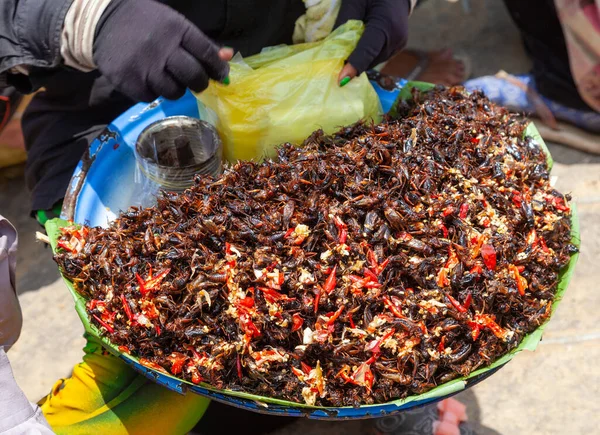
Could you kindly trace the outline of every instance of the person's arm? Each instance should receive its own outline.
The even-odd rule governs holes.
[[[20,308],[15,290],[15,274],[17,247],[18,242],[16,230],[5,218],[0,215],[0,433],[12,433],[16,434],[35,433],[42,435],[53,434],[39,408],[30,403],[16,383],[7,357],[6,352],[18,338],[22,324]]]
[[[4,75],[5,81],[24,91],[35,90],[43,85],[43,81],[35,80],[39,72],[64,65],[87,73],[97,68],[116,89],[137,101],[151,101],[160,96],[172,99],[180,98],[188,88],[200,92],[208,86],[209,79],[226,82],[229,70],[228,62],[234,54],[231,49],[220,48],[185,17],[166,5],[152,0],[3,0],[0,9],[0,76]]]
[[[347,77],[352,78],[363,72],[369,68],[385,61],[405,46],[408,38],[408,18],[417,0],[342,0],[340,11],[338,15],[335,28],[353,19],[360,20],[365,23],[365,30],[354,51],[348,59],[346,64],[338,76],[340,81]]]
[[[58,66],[61,62],[60,43],[64,20],[73,0],[2,0],[0,7],[0,73],[6,81],[6,75],[10,73],[19,74],[27,71],[28,67],[35,67],[50,68]]]

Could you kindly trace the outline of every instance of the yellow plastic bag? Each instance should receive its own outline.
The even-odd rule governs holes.
[[[377,95],[364,73],[342,88],[337,81],[338,74],[359,40],[364,28],[360,21],[350,21],[319,42],[268,48],[259,54],[245,59],[238,56],[232,60],[230,75],[231,84],[227,86],[213,82],[207,90],[197,96],[200,102],[217,113],[219,119],[217,127],[223,141],[225,159],[231,162],[239,160],[257,160],[275,155],[275,147],[281,143],[290,142],[298,145],[314,131],[321,128],[327,133],[333,133],[338,129],[362,119],[379,121],[381,114],[381,106]]]

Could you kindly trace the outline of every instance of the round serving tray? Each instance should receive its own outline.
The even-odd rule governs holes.
[[[213,122],[210,113],[199,107],[196,98],[189,92],[177,101],[159,99],[150,104],[139,104],[133,107],[114,120],[90,146],[89,150],[76,168],[64,201],[62,218],[82,224],[105,227],[123,210],[136,203],[135,162],[134,147],[137,137],[146,126],[164,117],[181,115],[195,117]],[[85,307],[85,300],[75,291],[70,282],[66,281],[75,301],[76,309],[87,332],[97,337],[110,352],[118,356],[140,373],[152,380],[170,389],[181,393],[192,392],[237,407],[260,413],[334,420],[378,417],[425,405],[449,397],[474,385],[493,374],[522,349],[534,350],[540,340],[545,324],[524,338],[520,346],[488,367],[477,370],[468,377],[451,381],[423,394],[382,404],[353,407],[316,407],[238,392],[217,389],[205,384],[195,385],[169,375],[148,368],[140,364],[137,359],[122,353],[89,322]],[[396,89],[384,90],[376,81],[372,81],[386,113],[397,98],[410,98],[410,88],[415,86],[426,89],[433,86],[429,84],[410,82],[399,83]],[[554,310],[570,279],[578,255],[574,255],[570,263],[561,274],[557,300],[553,306]],[[47,227],[53,246],[64,222],[50,222]],[[525,133],[534,137],[547,154],[550,168],[553,161],[532,123]],[[573,242],[579,247],[579,235],[575,208],[573,208]]]

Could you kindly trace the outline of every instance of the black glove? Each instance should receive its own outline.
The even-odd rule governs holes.
[[[207,87],[209,78],[222,82],[228,76],[229,68],[228,63],[219,57],[219,47],[182,15],[171,8],[152,0],[112,0],[98,22],[94,39],[93,58],[99,70],[117,90],[136,100],[148,102],[160,96],[170,99],[181,98],[188,87],[199,93]]]
[[[366,26],[365,31],[353,52],[347,60],[360,74],[369,68],[387,60],[396,52],[404,47],[407,41],[408,33],[408,18],[410,10],[410,0],[342,0],[341,6],[336,23],[336,28],[352,19],[363,21]]]

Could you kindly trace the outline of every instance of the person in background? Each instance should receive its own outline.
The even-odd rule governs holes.
[[[20,308],[15,289],[15,274],[18,239],[16,229],[0,214],[0,433],[27,434],[31,433],[46,435],[53,433],[38,406],[29,402],[16,383],[6,353],[17,340],[21,331],[22,320]]]
[[[595,0],[503,0],[521,35],[525,49],[533,64],[530,74],[511,76],[503,72],[493,76],[486,76],[466,81],[465,86],[468,90],[480,89],[493,101],[514,110],[538,116],[548,127],[541,132],[543,137],[591,152],[600,153],[600,145],[596,135],[600,133],[600,11]],[[560,128],[557,121],[563,122]]]

